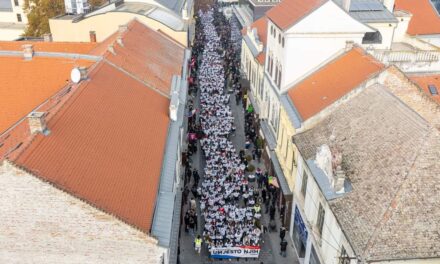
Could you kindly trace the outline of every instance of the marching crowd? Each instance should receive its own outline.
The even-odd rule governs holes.
[[[227,80],[225,70],[226,66],[234,64],[236,58],[235,54],[236,48],[233,44],[230,27],[221,25],[229,25],[227,21],[223,24],[224,17],[220,12],[211,9],[204,13],[199,12],[204,38],[204,46],[198,78],[198,82],[200,89],[200,113],[199,117],[202,130],[206,136],[200,140],[206,163],[204,174],[204,179],[201,185],[200,207],[204,220],[203,238],[209,248],[214,247],[227,247],[247,245],[257,246],[260,242],[261,231],[260,227],[261,209],[255,200],[253,190],[249,185],[245,175],[246,169],[232,143],[228,138],[235,131],[234,120],[229,104],[230,95],[225,91]],[[248,197],[245,202],[241,200],[245,192]],[[239,75],[236,80],[232,75],[232,82],[238,82]],[[227,51],[234,51],[226,55]]]
[[[184,217],[185,229],[194,235],[197,228],[197,217],[196,199],[200,204],[202,232],[195,236],[194,244],[196,252],[200,253],[202,242],[206,244],[208,249],[243,246],[259,246],[262,242],[262,234],[267,229],[261,221],[263,204],[272,221],[274,219],[279,192],[271,183],[271,177],[259,168],[251,174],[249,158],[260,161],[261,152],[252,118],[252,108],[245,111],[245,121],[246,141],[243,149],[238,152],[230,139],[235,133],[234,117],[229,105],[231,92],[235,92],[237,104],[241,101],[243,96],[240,83],[240,59],[238,55],[241,48],[241,34],[236,19],[228,19],[214,6],[204,11],[199,11],[196,17],[196,33],[192,49],[193,55],[191,62],[190,93],[188,121],[188,150],[185,159],[185,187],[182,200],[187,201],[190,192],[194,198],[190,199],[189,208]],[[202,180],[196,169],[191,170],[190,157],[197,152],[197,142],[200,143],[202,154],[206,162]],[[199,91],[200,106],[195,109],[196,92]],[[194,181],[192,187],[188,188],[192,177]],[[284,214],[284,208],[280,208],[280,214]],[[255,146],[254,150],[250,151],[251,144]]]

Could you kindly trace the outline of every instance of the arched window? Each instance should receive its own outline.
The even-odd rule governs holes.
[[[285,41],[283,36],[282,41],[282,47],[284,47]]]

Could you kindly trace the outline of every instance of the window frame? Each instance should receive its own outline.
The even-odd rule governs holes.
[[[301,186],[301,193],[305,201],[306,198],[307,190],[307,188],[308,176],[306,171],[304,169],[303,174]]]
[[[317,216],[316,226],[319,234],[322,236],[324,224],[325,218],[325,210],[321,203],[319,203],[318,215]]]

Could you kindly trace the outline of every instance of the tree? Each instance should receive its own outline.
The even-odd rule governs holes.
[[[107,2],[110,2],[107,0],[89,0],[88,2],[89,4],[93,9],[102,5]]]
[[[31,37],[40,37],[46,33],[50,33],[49,18],[51,18],[65,13],[64,2],[63,0],[24,0],[24,9],[27,15],[28,19],[28,24],[25,30],[24,36]]]

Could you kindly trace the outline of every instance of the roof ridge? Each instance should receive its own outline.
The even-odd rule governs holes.
[[[114,68],[120,71],[124,74],[132,78],[146,86],[157,93],[169,99],[171,98],[169,94],[167,94],[159,89],[150,84],[143,80],[139,78],[135,75],[131,73],[119,66],[113,63],[107,59],[105,57],[104,62],[105,62]]]

